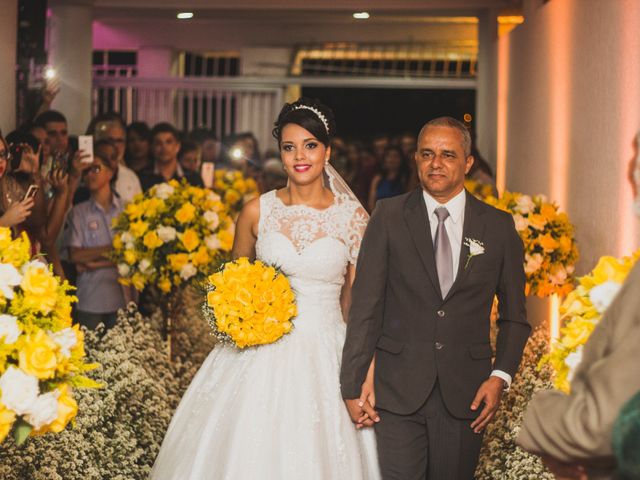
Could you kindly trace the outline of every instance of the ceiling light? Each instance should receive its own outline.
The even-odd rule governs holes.
[[[194,17],[194,16],[193,12],[181,12],[177,14],[177,18],[180,19],[190,19]]]
[[[366,19],[370,18],[370,14],[367,12],[357,12],[353,14],[353,18],[358,19]]]

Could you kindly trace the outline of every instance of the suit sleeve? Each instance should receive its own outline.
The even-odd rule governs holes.
[[[361,245],[356,268],[356,276],[352,290],[352,299],[343,353],[340,378],[342,395],[344,399],[352,399],[360,396],[362,386],[375,351],[375,347],[382,330],[383,317],[388,265],[388,241],[384,218],[384,203],[379,201],[368,223]]]
[[[620,293],[592,334],[584,348],[583,360],[576,373],[570,394],[566,395],[558,391],[539,392],[528,405],[522,428],[517,438],[517,444],[527,451],[538,454],[546,454],[566,463],[598,462],[598,460],[611,461],[612,451],[611,443],[613,423],[622,407],[640,388],[640,375],[637,368],[640,363],[640,304],[638,293],[640,282],[640,270],[637,266],[635,281]]]
[[[499,317],[497,322],[498,328],[495,363],[493,368],[508,373],[513,379],[518,369],[524,348],[530,333],[531,327],[526,318],[526,309],[524,259],[524,253],[523,244],[515,228],[513,218],[508,214],[505,222],[506,230],[505,234],[507,239],[505,246],[503,260],[497,292]]]

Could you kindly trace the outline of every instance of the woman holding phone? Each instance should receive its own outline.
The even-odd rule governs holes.
[[[6,189],[4,186],[4,179],[7,172],[11,155],[8,144],[0,131],[0,194],[2,198],[0,202],[0,227],[7,227],[11,228],[22,223],[30,214],[34,204],[33,198],[26,198],[17,202],[11,202],[5,209],[4,204],[5,194]]]

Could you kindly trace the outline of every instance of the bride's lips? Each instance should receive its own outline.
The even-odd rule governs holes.
[[[301,173],[307,172],[311,167],[311,165],[307,164],[298,164],[293,167],[296,172]]]

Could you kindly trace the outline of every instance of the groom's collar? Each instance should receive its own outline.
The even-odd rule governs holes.
[[[429,217],[432,218],[434,214],[435,209],[442,206],[446,207],[449,213],[451,219],[454,224],[457,224],[462,221],[466,203],[466,192],[464,188],[461,192],[444,204],[440,203],[424,190],[422,190],[423,197],[426,205]]]

